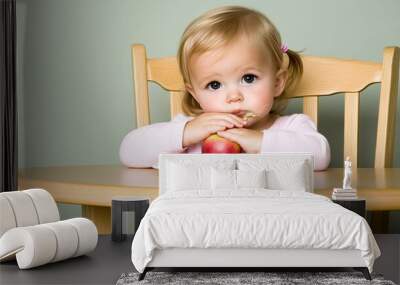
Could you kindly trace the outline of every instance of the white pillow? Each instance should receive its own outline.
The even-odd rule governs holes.
[[[242,188],[266,188],[267,186],[266,173],[265,169],[259,170],[228,170],[212,168],[211,173],[211,189],[214,190],[232,190],[230,191],[239,190]]]
[[[306,168],[307,166],[304,161],[300,163],[293,163],[292,167],[283,169],[278,167],[271,168],[267,171],[268,189],[279,190],[302,191],[307,191],[308,187],[308,177]]]
[[[236,175],[237,187],[240,188],[267,188],[267,173],[265,169],[261,169],[263,170],[236,170]]]
[[[211,189],[213,190],[224,189],[231,190],[235,190],[236,188],[236,170],[218,169],[217,169],[213,167],[211,169]]]
[[[167,191],[174,191],[197,190],[211,190],[211,169],[214,168],[218,169],[231,170],[235,168],[236,163],[234,160],[228,161],[216,161],[211,164],[201,163],[194,163],[188,160],[179,160],[181,161],[168,162],[167,179]]]
[[[309,176],[309,172],[311,171],[309,162],[307,160],[291,159],[276,159],[264,160],[256,159],[252,160],[248,159],[238,159],[238,170],[253,170],[266,169],[266,174],[267,188],[273,190],[307,191],[312,191],[311,186],[311,182]]]
[[[169,171],[169,175],[167,181],[167,188],[172,191],[183,191],[193,189],[210,189],[210,178],[209,180],[210,172],[210,167],[190,167],[182,165],[183,164],[170,163],[168,171]]]

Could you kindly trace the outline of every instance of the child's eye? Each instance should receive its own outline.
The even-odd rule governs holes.
[[[257,76],[253,74],[245,74],[242,78],[243,81],[244,79],[244,82],[248,83],[252,83],[256,80],[254,79],[257,79]]]
[[[216,90],[220,88],[221,84],[217,81],[213,81],[209,83],[208,83],[206,87],[207,89],[211,88],[212,90]]]

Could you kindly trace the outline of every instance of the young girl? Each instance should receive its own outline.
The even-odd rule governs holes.
[[[185,115],[181,114],[169,122],[157,123],[133,130],[125,136],[120,147],[120,159],[123,164],[130,167],[157,167],[159,153],[201,153],[201,144],[204,139],[215,133],[240,145],[245,153],[283,152],[311,152],[314,156],[316,170],[324,170],[330,163],[330,149],[326,138],[318,132],[312,120],[304,114],[295,114],[288,116],[279,116],[286,106],[285,95],[296,85],[302,74],[303,68],[300,56],[282,44],[279,33],[271,21],[261,13],[245,7],[229,6],[211,10],[194,20],[183,33],[178,53],[179,66],[185,83],[186,91],[182,105]],[[253,115],[246,120],[244,116],[249,113]]]

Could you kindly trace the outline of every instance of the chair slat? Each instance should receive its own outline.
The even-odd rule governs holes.
[[[140,44],[132,46],[132,61],[133,73],[134,87],[136,106],[136,119],[137,127],[147,126],[150,122],[149,100],[148,91],[147,74],[146,70],[147,60],[146,51],[144,46]]]
[[[304,97],[303,100],[303,113],[307,115],[313,120],[317,127],[318,127],[318,97],[314,96],[312,97]]]
[[[359,103],[360,93],[357,92],[353,93],[345,93],[344,127],[344,151],[343,149],[344,161],[347,156],[351,158],[353,168],[356,169],[358,164],[358,158],[357,154],[358,146],[358,138],[359,130],[358,132],[359,120]]]
[[[380,82],[382,77],[382,64],[373,62],[327,58],[307,56],[303,56],[304,72],[303,76],[295,91],[288,96],[293,98],[298,97],[317,96],[331,95],[336,93],[349,92],[359,92],[372,83]]]
[[[181,75],[176,57],[168,57],[164,58],[157,59],[157,58],[148,60],[147,70],[148,76],[148,80],[155,82],[168,91],[185,91],[183,80]]]
[[[379,168],[392,167],[393,163],[393,158],[395,135],[395,130],[396,110],[398,89],[399,67],[399,49],[391,47],[386,49],[385,47],[383,59],[383,77],[381,87],[380,99],[378,115],[377,134],[375,157],[375,168]]]
[[[170,106],[171,118],[174,118],[177,114],[182,113],[183,113],[182,106],[181,102],[183,101],[184,92],[178,91],[171,91],[170,94]]]

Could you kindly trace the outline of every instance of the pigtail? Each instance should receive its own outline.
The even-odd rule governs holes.
[[[289,92],[294,90],[299,82],[302,76],[303,72],[303,63],[298,51],[297,52],[289,49],[285,52],[288,57],[288,78],[286,83],[285,92],[286,94]]]

